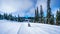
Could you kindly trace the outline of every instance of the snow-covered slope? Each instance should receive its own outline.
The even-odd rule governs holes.
[[[38,23],[30,23],[31,27],[28,27],[28,22],[20,22],[22,23],[18,22],[10,21],[4,20],[0,20],[0,34],[60,34],[60,26],[51,25]]]

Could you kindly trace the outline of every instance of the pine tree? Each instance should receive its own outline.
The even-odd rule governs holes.
[[[54,15],[52,15],[50,20],[50,24],[52,24],[53,26],[54,22]]]
[[[20,20],[20,16],[18,14],[18,22],[22,21]]]
[[[9,14],[8,18],[9,17],[8,19],[10,20],[13,20],[13,18],[12,14]]]
[[[0,19],[2,19],[2,15],[0,13]]]
[[[43,13],[42,4],[40,7],[40,19],[41,21],[39,22],[43,23]]]
[[[5,20],[6,18],[8,21],[8,16],[5,12],[3,16]]]
[[[47,23],[50,24],[51,12],[50,4],[50,0],[47,0]]]
[[[18,21],[18,19],[15,15],[14,20],[14,21]]]
[[[59,25],[60,23],[60,9],[58,12],[57,10],[56,17],[56,24]]]
[[[37,6],[37,9],[35,11],[35,22],[38,22],[39,20],[38,8]]]

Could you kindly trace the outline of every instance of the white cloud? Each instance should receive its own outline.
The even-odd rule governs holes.
[[[0,7],[3,7],[0,9],[1,11],[6,13],[10,13],[16,10],[15,8],[11,6],[4,5]]]
[[[2,6],[0,7],[0,11],[7,13],[12,13],[13,12],[20,11],[27,10],[33,6],[33,2],[32,2],[29,0],[2,0]],[[23,12],[22,11],[22,13],[23,13]]]

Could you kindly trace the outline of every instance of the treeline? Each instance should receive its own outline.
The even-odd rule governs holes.
[[[44,17],[44,11],[43,11],[42,5],[40,5],[40,13],[39,13],[39,10],[38,10],[39,8],[37,7],[37,9],[35,9],[35,22],[38,22],[38,23],[54,24],[54,14],[51,13],[51,11],[50,12],[47,12],[46,17]],[[50,10],[50,9],[49,9]]]
[[[41,23],[50,24],[55,25],[53,24],[60,25],[60,9],[56,11],[56,16],[54,18],[54,13],[53,15],[50,9],[47,10],[46,18],[45,16],[44,18],[44,13],[42,7],[42,5],[40,5],[40,12],[39,14],[38,6],[35,10],[35,18],[34,22],[39,23]]]
[[[20,17],[18,14],[18,17],[14,16],[11,15],[13,14],[9,14],[9,15],[5,13],[2,15],[0,13],[0,20],[4,19],[14,21],[23,22],[25,20],[24,17]]]
[[[51,13],[55,11],[51,11],[50,2],[50,0],[47,0],[47,10],[46,14],[47,12],[46,17],[44,17],[44,13],[42,5],[40,5],[40,12],[39,14],[39,9],[38,11],[39,7],[38,6],[35,10],[35,21],[34,22],[42,23],[49,24],[53,24],[51,25],[55,24],[60,25],[60,9],[58,10],[57,11],[55,18],[54,15],[55,14]]]

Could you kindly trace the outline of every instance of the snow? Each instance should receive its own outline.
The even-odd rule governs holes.
[[[17,22],[5,20],[0,20],[0,34],[60,34],[60,26],[52,25],[47,24],[35,23],[30,23],[31,27],[28,27],[28,22]]]

